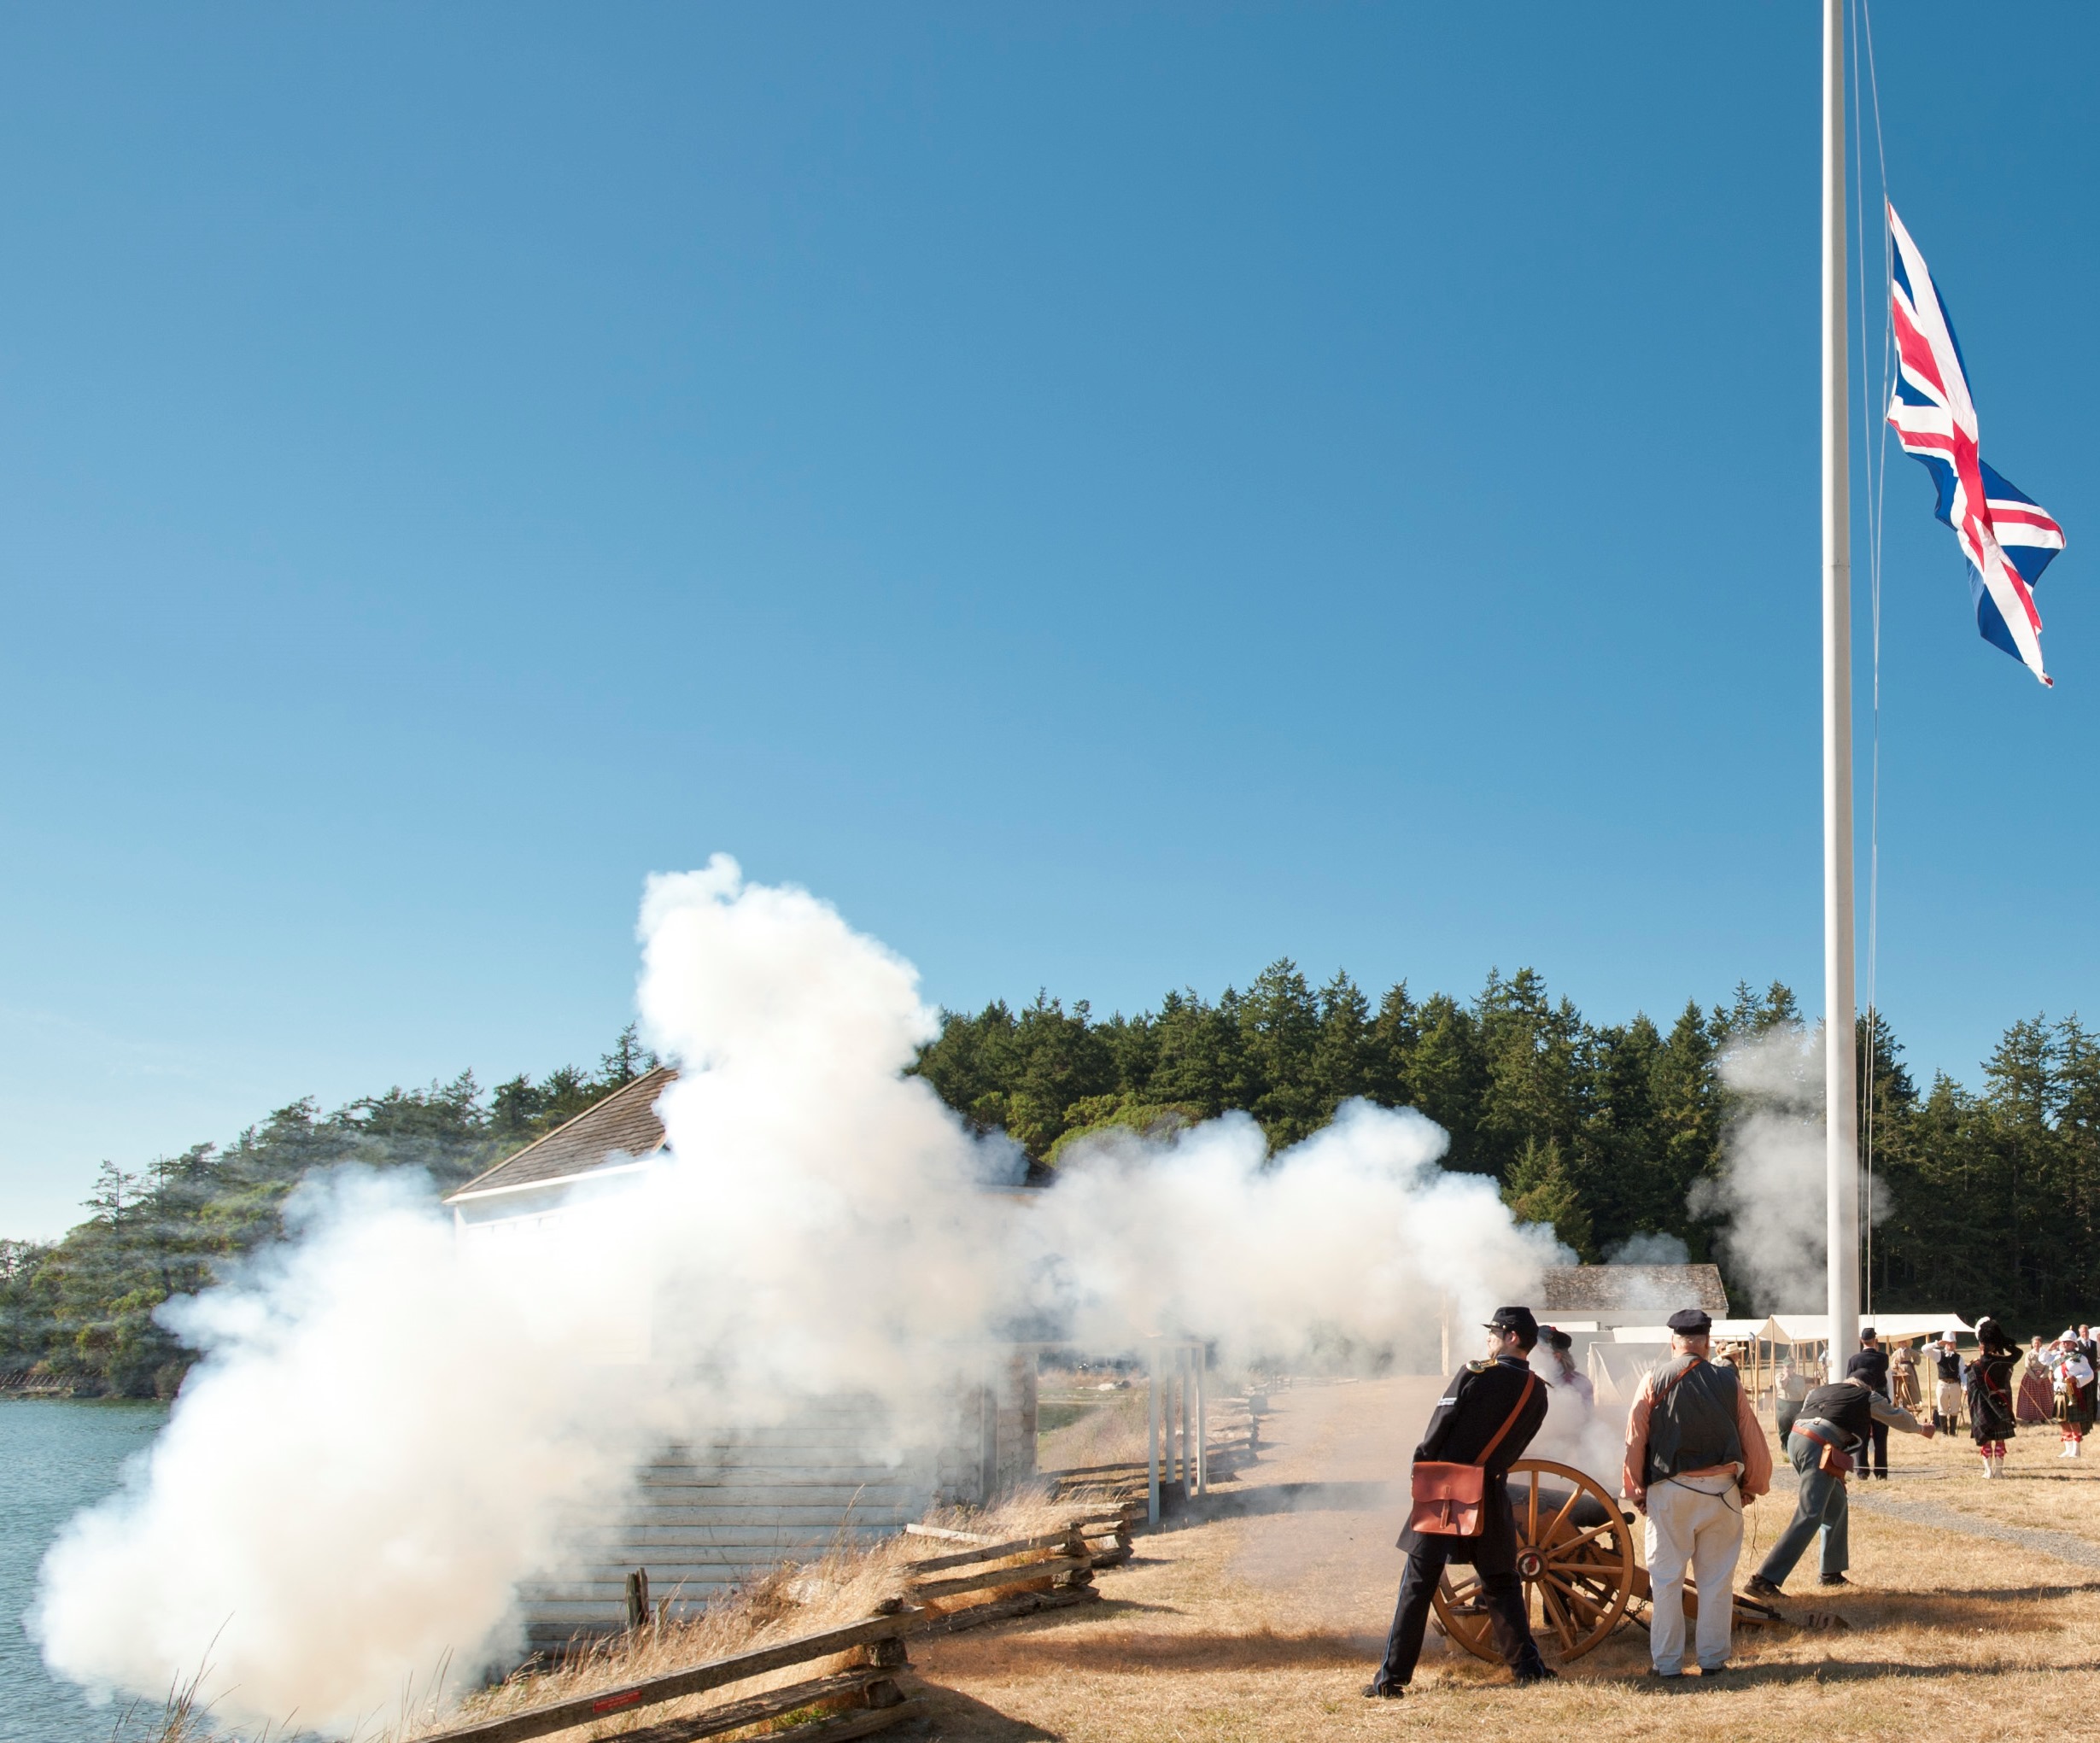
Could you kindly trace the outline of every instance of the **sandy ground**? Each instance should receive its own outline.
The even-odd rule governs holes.
[[[1223,1740],[1449,1734],[1462,1729],[1482,1743],[1520,1736],[1785,1739],[1980,1733],[1998,1739],[2080,1732],[2090,1726],[2100,1682],[2100,1463],[2059,1460],[2053,1436],[2031,1433],[2014,1443],[2008,1481],[1985,1484],[1968,1443],[1897,1439],[1894,1479],[1856,1489],[1851,1590],[1828,1593],[1816,1586],[1812,1561],[1788,1583],[1793,1626],[1739,1629],[1735,1670],[1723,1679],[1648,1680],[1646,1633],[1629,1625],[1547,1687],[1515,1689],[1505,1673],[1431,1637],[1413,1688],[1402,1702],[1367,1702],[1359,1693],[1379,1652],[1396,1585],[1406,1460],[1439,1387],[1433,1378],[1296,1387],[1274,1395],[1262,1461],[1220,1493],[1209,1515],[1140,1539],[1133,1563],[1099,1576],[1105,1602],[1012,1627],[915,1643],[932,1716],[896,1734],[974,1743],[1027,1739]],[[1740,1582],[1792,1512],[1785,1489],[1752,1510]]]

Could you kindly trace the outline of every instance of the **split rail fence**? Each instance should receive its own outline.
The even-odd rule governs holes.
[[[849,1656],[851,1661],[786,1686],[761,1691],[619,1734],[619,1743],[691,1743],[765,1722],[793,1719],[795,1743],[834,1743],[871,1734],[922,1713],[925,1703],[898,1682],[910,1667],[905,1641],[915,1634],[951,1631],[1047,1609],[1097,1600],[1093,1570],[1128,1559],[1132,1551],[1131,1512],[1120,1508],[1071,1518],[1056,1530],[995,1541],[979,1534],[921,1525],[906,1526],[907,1535],[953,1547],[906,1565],[904,1595],[885,1600],[869,1618],[629,1684],[559,1700],[435,1734],[422,1743],[524,1743],[712,1693],[792,1668]]]
[[[1210,1401],[1202,1395],[1199,1371],[1190,1365],[1176,1370],[1162,1360],[1155,1369],[1148,1411],[1149,1457],[1038,1472],[1055,1499],[1114,1502],[1142,1509],[1151,1524],[1208,1491],[1211,1483],[1257,1461],[1261,1448],[1261,1418],[1267,1407],[1261,1393]]]

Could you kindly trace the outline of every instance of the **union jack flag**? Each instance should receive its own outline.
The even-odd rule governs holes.
[[[1898,377],[1887,418],[1902,447],[1932,472],[1938,492],[1936,516],[1951,529],[1970,567],[1978,628],[1983,637],[2023,663],[2045,687],[2052,683],[2044,667],[2039,640],[2042,624],[2032,593],[2043,571],[2065,544],[2062,529],[2049,514],[1981,460],[1977,418],[1952,324],[1922,255],[1891,204],[1886,213],[1893,245],[1892,320],[1898,354]]]

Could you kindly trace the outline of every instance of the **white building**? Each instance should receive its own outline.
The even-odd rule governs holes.
[[[611,1506],[579,1564],[552,1570],[524,1593],[530,1638],[536,1646],[625,1625],[627,1575],[646,1568],[652,1594],[689,1609],[785,1562],[805,1559],[842,1541],[891,1535],[936,1505],[983,1501],[1035,1471],[1036,1377],[1033,1348],[1016,1345],[985,1350],[980,1382],[960,1389],[945,1422],[894,1463],[880,1462],[866,1449],[886,1443],[875,1401],[845,1396],[808,1407],[787,1423],[740,1428],[728,1424],[706,1444],[666,1447],[638,1472],[638,1494],[632,1506]],[[630,1188],[651,1168],[665,1166],[664,1129],[654,1106],[676,1073],[659,1067],[462,1186],[447,1199],[462,1243],[543,1237],[557,1229],[565,1209]],[[647,1326],[636,1324],[633,1353],[646,1350]]]

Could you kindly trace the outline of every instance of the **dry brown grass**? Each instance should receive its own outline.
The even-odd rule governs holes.
[[[1547,1738],[1684,1739],[1703,1743],[1981,1733],[1995,1740],[2080,1732],[2100,1689],[2100,1567],[2067,1558],[2100,1541],[2100,1461],[2059,1461],[2053,1435],[2029,1434],[2015,1442],[2007,1482],[1984,1483],[1968,1441],[1896,1439],[1897,1481],[1855,1489],[1853,1589],[1826,1594],[1814,1584],[1813,1553],[1788,1583],[1793,1622],[1834,1618],[1844,1626],[1739,1629],[1736,1670],[1717,1682],[1650,1681],[1645,1632],[1629,1625],[1549,1686],[1527,1689],[1433,1636],[1407,1699],[1373,1703],[1360,1696],[1381,1647],[1401,1562],[1391,1541],[1401,1508],[1397,1477],[1436,1384],[1401,1380],[1278,1393],[1262,1462],[1220,1490],[1240,1497],[1241,1513],[1140,1537],[1132,1562],[1100,1577],[1103,1601],[982,1631],[914,1639],[912,1676],[930,1711],[893,1734],[903,1742],[1185,1743],[1453,1734],[1479,1743]],[[863,1617],[902,1585],[904,1564],[938,1547],[904,1541],[779,1574],[705,1617],[589,1650],[553,1671],[517,1678],[469,1704],[477,1717],[620,1684]],[[1032,1498],[989,1516],[949,1521],[1017,1536],[1063,1521],[1073,1506]],[[820,1674],[815,1664],[672,1709],[654,1709],[569,1736],[613,1736],[717,1700]],[[1741,1578],[1792,1511],[1783,1492],[1752,1509]],[[1979,1534],[2062,1532],[2062,1555]],[[395,1743],[437,1729],[435,1721],[396,1728]]]
[[[1360,1695],[1380,1650],[1401,1559],[1391,1547],[1393,1513],[1331,1509],[1225,1520],[1139,1540],[1137,1560],[1102,1582],[1108,1603],[987,1632],[914,1644],[934,1716],[927,1734],[961,1743],[1049,1738],[1138,1743],[1464,1734],[1474,1743],[1547,1737],[1734,1740],[1903,1736],[1960,1730],[2019,1738],[2083,1728],[2100,1685],[2091,1667],[2100,1634],[2100,1570],[1869,1510],[1886,1495],[1910,1503],[1942,1498],[1955,1515],[2027,1525],[2035,1490],[2086,1498],[2088,1491],[2041,1479],[2056,1449],[2027,1448],[2036,1477],[1983,1485],[1968,1450],[1903,1441],[1901,1463],[1946,1474],[1875,1484],[1853,1524],[1854,1590],[1824,1594],[1808,1569],[1790,1581],[1793,1615],[1842,1617],[1845,1629],[1766,1628],[1738,1631],[1738,1671],[1711,1686],[1648,1680],[1646,1633],[1629,1626],[1548,1687],[1518,1690],[1501,1670],[1433,1641],[1407,1700],[1374,1704]],[[1425,1403],[1399,1382],[1278,1397],[1275,1458],[1247,1474],[1243,1489],[1321,1477],[1364,1483],[1401,1464]],[[1761,1548],[1791,1512],[1791,1497],[1776,1494],[1752,1512]],[[2100,1515],[2085,1515],[2078,1533],[2100,1542]]]
[[[908,1563],[964,1547],[900,1536],[869,1547],[839,1548],[814,1562],[785,1566],[689,1620],[671,1620],[632,1633],[578,1644],[553,1664],[531,1667],[449,1709],[417,1713],[383,1733],[383,1743],[403,1743],[457,1726],[638,1682],[780,1641],[862,1621],[904,1589]],[[708,1694],[617,1716],[588,1728],[559,1733],[562,1740],[610,1738],[823,1675],[847,1663],[844,1658],[807,1662]],[[1027,1493],[990,1510],[934,1514],[930,1521],[1007,1540],[1048,1530],[1072,1518],[1073,1504],[1053,1505],[1044,1495]],[[964,1598],[951,1607],[963,1607],[981,1599]]]
[[[1039,1467],[1049,1471],[1097,1465],[1144,1458],[1147,1395],[1142,1385],[1102,1393],[1091,1379],[1044,1389],[1044,1402],[1081,1405],[1086,1413],[1076,1421],[1039,1436],[1038,1452]]]

